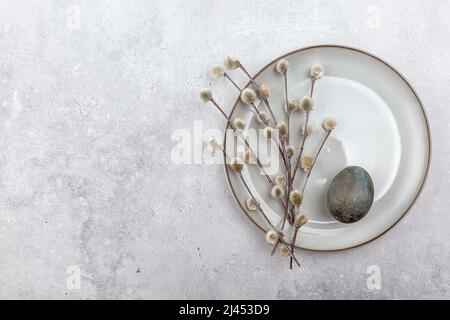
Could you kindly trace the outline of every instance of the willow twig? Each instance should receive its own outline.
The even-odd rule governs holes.
[[[277,126],[278,122],[274,114],[267,98],[262,91],[260,87],[249,73],[240,62],[238,62],[238,66],[247,76],[256,90],[260,98],[264,103],[271,116],[275,126]],[[281,153],[284,154],[286,153],[284,141],[281,141]],[[287,171],[287,164],[286,159],[283,159],[285,167],[286,173]]]
[[[228,74],[229,73],[224,72],[224,74],[223,74],[225,78],[229,80],[238,91],[242,91],[241,89],[236,83]]]
[[[211,103],[218,109],[220,113],[224,116],[228,123],[234,131],[240,138],[245,144],[246,146],[253,155],[255,155],[256,161],[256,163],[271,186],[271,187],[275,186],[275,182],[273,180],[268,174],[266,170],[260,161],[257,155],[252,148],[247,140],[243,135],[242,133],[237,130],[230,118],[220,106],[213,98],[210,99]],[[288,205],[288,202],[284,202],[281,198],[280,202],[284,210]]]
[[[292,187],[292,172],[291,161],[288,157],[287,179],[286,194],[286,199],[287,207],[285,207],[284,215],[283,215],[281,223],[281,227],[280,227],[283,232],[285,224],[288,219],[290,211],[289,195],[291,191]],[[289,145],[290,129],[290,117],[291,113],[288,107],[288,88],[287,73],[283,73],[284,87],[284,92],[285,98],[286,110],[288,114],[288,119],[287,124],[288,128],[287,145]],[[276,242],[273,247],[272,252],[271,250],[271,255],[274,255],[278,246],[279,242]],[[294,213],[291,212],[290,223],[293,223]]]
[[[260,98],[264,103],[270,114],[275,125],[276,126],[278,122],[267,99],[259,86],[254,79],[239,61],[238,63],[238,67],[244,72],[251,82],[258,94],[258,95]]]
[[[306,140],[308,136],[308,129],[309,117],[310,111],[306,111],[305,121],[302,140],[301,143],[299,150],[299,153],[297,157],[296,164],[294,170],[293,177],[292,175],[291,187],[296,175],[296,173],[298,169],[303,152]],[[309,97],[312,98],[314,89],[315,82],[315,78],[311,78],[311,85],[310,90]]]
[[[288,168],[288,164],[285,156],[286,152],[285,150],[285,146],[282,140],[279,141],[281,142],[275,141],[275,142],[278,148],[284,164],[286,172],[287,174]],[[230,76],[225,72],[224,73],[224,77],[230,81],[236,89],[240,92],[242,92],[242,90]],[[260,119],[262,119],[261,113],[260,112],[254,103],[250,103],[251,107]],[[257,87],[258,93],[264,97],[264,99],[266,99],[264,95],[259,87]],[[268,127],[268,125],[263,122],[264,127]],[[255,82],[253,81],[254,85],[257,86]],[[248,76],[253,80],[250,76],[249,74]],[[244,68],[245,72],[247,72]]]
[[[314,158],[314,160],[310,168],[307,173],[302,189],[301,190],[303,194],[305,190],[309,179],[309,178],[316,163],[320,153],[324,146],[327,140],[331,133],[331,131],[327,131],[326,135],[321,144]],[[295,227],[294,233],[291,242],[291,251],[294,252],[295,248],[295,243],[298,231],[300,227]],[[292,259],[290,262],[290,267],[292,270]],[[300,205],[299,204],[298,209],[300,209]]]
[[[261,170],[268,181],[273,187],[275,184],[271,178],[267,173],[267,172],[260,161],[257,155],[251,147],[249,143],[242,133],[237,130],[230,118],[219,105],[214,99],[211,99],[211,103],[218,109],[220,113],[224,116],[228,123],[234,131],[240,138],[245,144],[248,149],[255,155],[257,165]]]
[[[286,246],[287,249],[291,259],[299,266],[301,265],[293,253],[292,250],[286,242],[283,237],[282,231],[281,233],[270,220],[265,213],[261,207],[259,203],[251,191],[241,172],[236,173],[238,174],[245,188],[249,194],[250,196],[256,204],[259,211],[264,219],[271,229],[272,229],[279,234],[279,242]],[[226,152],[222,149],[221,150],[227,160],[230,160],[230,158]]]

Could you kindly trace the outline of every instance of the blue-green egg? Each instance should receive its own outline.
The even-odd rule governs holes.
[[[374,197],[374,187],[372,179],[368,172],[360,166],[352,166],[344,169],[339,172],[332,181],[329,188],[327,198],[327,206],[332,216],[337,220],[343,223],[353,223],[362,219],[369,211],[372,205]]]

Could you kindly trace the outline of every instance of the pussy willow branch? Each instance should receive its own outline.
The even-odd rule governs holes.
[[[308,170],[302,189],[301,189],[303,194],[305,190],[310,176],[319,156],[327,140],[331,133],[331,131],[327,131],[326,135],[322,141],[322,142],[315,156],[312,164],[310,170]],[[294,252],[295,248],[295,244],[299,228],[296,227],[291,241],[291,251]],[[292,260],[290,260],[290,267],[292,270]],[[298,209],[299,211],[301,204],[300,206],[299,204]]]
[[[246,183],[242,173],[238,173],[243,183],[249,194],[252,198],[257,204],[259,210],[264,219],[271,228],[279,234],[279,241],[288,248],[289,252],[290,258],[294,260],[299,267],[301,265],[300,264],[295,256],[292,251],[292,248],[289,248],[289,245],[285,242],[283,234],[279,231],[277,229],[270,220],[264,212],[260,205],[258,203],[256,199]]]
[[[285,100],[286,110],[288,114],[288,118],[287,122],[288,130],[287,144],[289,145],[289,141],[290,137],[289,135],[290,121],[290,117],[291,113],[288,108],[288,83],[287,74],[285,74],[283,75],[284,81],[284,88]]]
[[[267,98],[262,91],[260,87],[249,73],[239,61],[238,62],[238,66],[247,76],[250,80],[252,84],[255,88],[257,92],[259,97],[264,103],[272,118],[275,127],[277,126],[278,122],[274,114]],[[286,153],[284,141],[282,139],[281,142],[281,149],[280,151],[284,154]],[[283,159],[286,171],[286,175],[288,169],[286,160],[283,156],[284,159]]]
[[[309,115],[310,111],[306,111],[306,115],[304,127],[302,140],[297,158],[296,163],[292,177],[292,178],[291,182],[290,180],[291,188],[296,175],[300,162],[303,152],[305,143],[308,136],[308,129]],[[315,78],[311,78],[311,84],[309,97],[310,96],[311,99],[313,95],[314,86],[315,82]]]
[[[289,157],[288,160],[287,178],[286,195],[286,200],[287,206],[285,207],[285,211],[281,221],[281,226],[280,228],[283,232],[287,219],[292,224],[294,220],[294,212],[291,212],[291,206],[289,200],[289,195],[291,191],[292,187],[292,182],[291,184],[292,176],[292,172],[291,161]],[[283,75],[285,101],[286,109],[288,114],[288,118],[287,122],[288,130],[287,145],[289,145],[290,129],[290,119],[291,113],[288,108],[288,85],[287,74]],[[271,255],[274,255],[278,246],[279,242],[276,242],[273,247],[272,252],[271,250]]]
[[[295,244],[298,232],[300,228],[295,227],[294,233],[291,241],[291,251],[295,250]],[[290,259],[289,266],[291,270],[292,268],[292,259]]]
[[[288,167],[288,163],[287,163],[285,147],[283,142],[280,138],[280,142],[274,139],[275,143],[276,144],[282,158],[286,173],[287,175]],[[233,79],[225,72],[224,75],[225,78],[228,79],[239,92],[242,92],[241,88],[237,85]],[[260,111],[258,109],[254,103],[250,103],[252,108],[256,113],[260,119],[262,119]],[[265,127],[267,127],[267,125],[263,122],[262,122]]]
[[[237,90],[241,92],[242,91],[241,89],[231,77],[225,72],[224,73],[224,77],[230,81]]]
[[[311,99],[312,98],[314,89],[315,82],[316,80],[315,78],[311,78],[311,82],[310,93],[309,95]]]
[[[224,77],[228,80],[229,80],[232,85],[233,85],[241,94],[242,90],[238,84],[234,81],[228,73],[224,72]],[[251,106],[255,113],[260,117],[261,117],[260,111],[257,109],[254,103],[252,103]]]
[[[249,143],[245,137],[244,138],[243,134],[238,131],[232,122],[230,118],[224,111],[216,101],[212,98],[210,101],[219,111],[225,118],[230,126],[245,144],[252,154],[255,155],[257,165],[261,170],[267,180],[272,187],[276,185],[275,184],[271,177],[267,174],[267,172],[260,161],[257,155],[251,147]],[[288,205],[288,202],[284,202],[281,198],[280,202],[284,210]]]
[[[289,166],[287,158],[286,153],[284,146],[283,139],[282,140],[279,136],[278,138],[280,139],[276,139],[274,138],[272,139],[275,143],[277,146],[281,157],[283,161],[283,163],[285,170],[286,175],[287,175]]]
[[[291,181],[291,172],[292,170],[291,165],[291,161],[289,157],[287,157],[288,166],[287,171],[287,175],[286,198],[287,208],[285,208],[285,212],[283,217],[282,219],[281,230],[284,230],[285,224],[286,221],[288,217],[290,204],[289,201],[289,193],[290,195],[292,185],[290,181]],[[286,140],[287,145],[289,145],[290,133],[290,112],[288,109],[288,84],[287,73],[283,75],[284,81],[284,89],[285,99],[286,109],[288,112],[288,121],[287,119],[288,134]],[[293,221],[293,217],[291,217],[292,222]]]
[[[318,150],[311,166],[311,168],[312,169],[308,170],[302,189],[302,192],[304,192],[308,181],[315,164],[319,155],[325,144],[325,143],[330,135],[331,133],[331,131],[327,131],[326,135],[321,144]]]
[[[260,112],[254,103],[252,103],[250,104],[252,108],[259,118],[262,119],[262,116]]]
[[[291,247],[290,249],[289,246],[285,241],[284,239],[284,235],[279,231],[277,229],[270,220],[264,212],[263,210],[251,192],[242,175],[242,173],[238,173],[244,185],[252,198],[257,204],[258,208],[260,212],[263,217],[273,230],[277,232],[279,235],[279,242],[280,242],[288,248],[290,259],[296,262],[297,265],[300,266],[300,264],[294,254]]]
[[[253,78],[240,62],[238,62],[239,67],[247,76],[253,85],[257,92],[259,97],[263,101],[267,108],[273,120],[275,126],[278,124],[277,120],[268,101],[268,100],[263,93],[259,86]]]
[[[281,138],[279,143],[276,139],[273,139],[277,145],[279,151],[284,165],[285,171],[287,178],[287,184],[286,201],[280,200],[283,204],[284,214],[282,220],[281,227],[283,231],[290,210],[289,199],[289,195],[292,184],[291,179],[292,172],[290,159],[286,155],[286,148],[283,140]],[[276,126],[277,121],[267,98],[263,93],[260,87],[253,78],[244,67],[240,62],[239,67],[248,77],[258,93],[259,97],[264,103],[269,111]],[[284,81],[286,104],[288,100],[287,75],[284,75]],[[233,85],[237,89],[241,92],[240,88],[232,79],[227,73],[224,73],[225,78],[229,80]],[[260,119],[262,119],[261,114],[253,102],[251,105],[254,111],[256,112]],[[289,117],[288,120],[288,137],[287,142],[289,145]],[[292,224],[294,217],[293,213],[291,218],[290,216],[290,221]],[[274,246],[275,251],[277,246],[279,242]],[[266,127],[268,126],[265,123],[262,124]],[[274,252],[272,250],[272,255]]]
[[[300,164],[301,157],[303,153],[304,147],[308,134],[308,129],[307,129],[309,121],[309,110],[306,113],[303,135],[299,151],[293,171],[288,182],[289,190],[292,190],[292,186],[297,172]],[[311,78],[311,84],[309,96],[312,98],[314,87],[315,82],[315,78]],[[287,92],[287,77],[285,77],[285,92],[286,108],[288,103]],[[277,242],[274,246],[272,251],[272,255],[274,254],[277,248],[279,243]],[[295,212],[292,212],[291,213],[291,220],[293,221],[295,216]],[[284,228],[285,222],[285,216],[283,218],[282,225]],[[289,207],[289,200],[288,205]],[[289,115],[290,117],[290,112]],[[294,210],[295,211],[295,207]]]
[[[299,150],[299,153],[296,160],[296,164],[295,164],[293,173],[292,178],[292,179],[289,183],[292,185],[299,167],[301,158],[304,150],[304,146],[307,138],[308,136],[308,132],[307,128],[309,121],[309,117],[310,111],[306,111],[305,122],[304,126],[303,135]]]
[[[283,238],[283,234],[278,230],[277,229],[267,216],[261,207],[259,203],[251,191],[243,176],[241,172],[238,173],[238,174],[242,182],[250,196],[257,205],[257,207],[262,216],[266,222],[270,227],[272,229],[279,234],[279,241],[288,248],[288,251],[291,259],[296,262],[297,265],[300,266],[300,264],[295,256],[292,251],[292,250]],[[227,160],[230,160],[230,158],[227,154],[222,148],[221,150]]]
[[[211,99],[211,103],[218,109],[220,113],[224,116],[228,123],[234,131],[240,138],[245,144],[248,149],[249,149],[251,153],[255,155],[257,165],[261,170],[268,181],[273,187],[275,184],[271,178],[267,173],[267,172],[260,161],[257,155],[251,147],[249,143],[245,137],[244,138],[243,134],[238,131],[232,122],[229,117],[214,99]]]
[[[308,128],[309,112],[306,112],[306,117],[303,137],[297,160],[292,179],[290,182],[292,186],[297,171],[300,164],[301,157],[303,153],[304,147],[308,134]],[[309,170],[305,179],[305,182],[302,188],[302,192],[303,194],[308,180],[313,168],[319,154],[322,149],[325,142],[331,132],[327,132],[327,134],[320,147],[314,159],[310,170]],[[291,250],[295,250],[295,244],[299,228],[296,227],[291,241]],[[311,84],[309,96],[312,98],[314,90],[315,78],[311,78]],[[292,260],[290,260],[290,269],[292,269]],[[301,203],[298,207],[298,211],[300,209]]]

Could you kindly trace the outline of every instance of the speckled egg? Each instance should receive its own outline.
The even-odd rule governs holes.
[[[363,218],[369,211],[372,205],[374,196],[374,187],[372,179],[368,172],[360,166],[352,166],[344,169],[338,173],[332,181],[329,188],[327,198],[327,206],[332,216],[337,220],[343,223],[353,223]]]

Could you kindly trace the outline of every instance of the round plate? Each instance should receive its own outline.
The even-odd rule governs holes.
[[[320,125],[325,117],[334,117],[338,124],[327,141],[317,161],[306,188],[301,210],[309,217],[309,223],[301,228],[296,243],[301,248],[322,251],[343,250],[364,244],[380,236],[396,224],[407,212],[418,197],[425,182],[429,166],[431,144],[429,126],[424,109],[416,93],[404,77],[389,64],[371,54],[358,49],[329,45],[321,45],[298,50],[277,59],[258,72],[255,78],[258,84],[266,83],[271,88],[269,101],[278,121],[288,119],[283,107],[284,99],[283,79],[275,70],[275,63],[282,57],[290,62],[288,74],[288,99],[298,99],[309,93],[311,81],[308,76],[309,67],[315,63],[323,64],[325,76],[315,82],[314,93],[315,108],[310,115],[310,120],[316,125],[316,131],[306,140],[305,153],[314,156],[325,133]],[[351,224],[344,224],[336,221],[330,214],[326,205],[326,196],[330,182],[342,168],[355,165],[365,168],[371,176],[374,184],[374,202],[368,214],[361,221]],[[247,183],[271,221],[278,225],[283,213],[281,204],[270,197],[270,185],[260,173],[256,165],[245,166],[243,174]],[[244,212],[263,230],[267,230],[267,225],[259,213],[247,210],[245,203],[249,196],[238,176],[225,166],[226,173],[232,192]],[[231,119],[238,117],[244,119],[247,124],[245,131],[262,128],[251,109],[237,100],[231,112]],[[300,132],[304,121],[304,112],[296,112],[291,116],[290,143],[298,151],[301,138]],[[236,140],[229,137],[223,142],[229,154]],[[272,158],[261,159],[264,164],[278,159],[277,150],[272,145]],[[299,170],[293,186],[300,187],[305,175]],[[292,227],[287,227],[287,239],[291,239]],[[260,111],[266,110],[261,102]],[[280,164],[280,175],[283,168]]]

